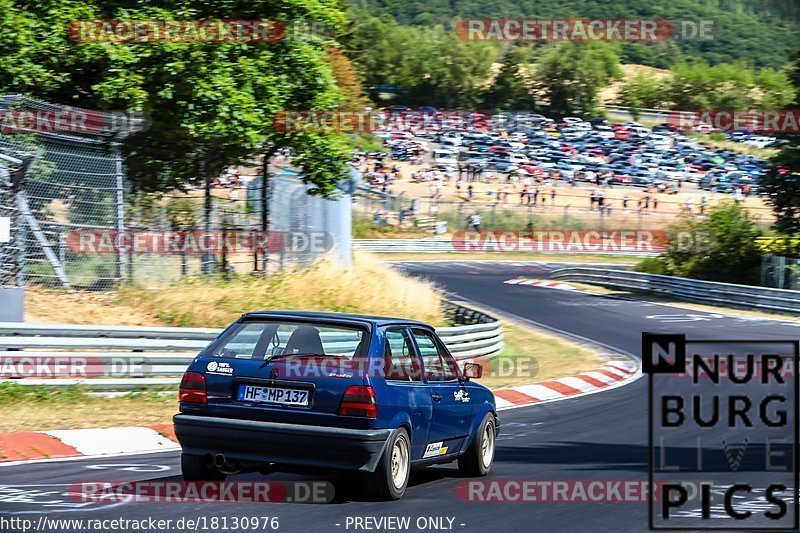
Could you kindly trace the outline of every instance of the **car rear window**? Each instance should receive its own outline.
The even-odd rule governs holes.
[[[239,324],[218,340],[207,355],[213,357],[260,360],[277,355],[319,355],[350,358],[367,354],[369,343],[369,334],[366,329],[355,326],[343,326],[335,324],[269,321],[267,322],[251,322]]]

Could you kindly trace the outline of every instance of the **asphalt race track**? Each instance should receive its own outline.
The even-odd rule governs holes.
[[[427,528],[423,530],[446,530],[452,518],[451,530],[475,532],[547,531],[558,532],[605,530],[612,532],[647,531],[647,503],[615,502],[592,503],[508,502],[464,502],[457,496],[456,486],[464,481],[452,466],[430,468],[415,475],[403,499],[396,502],[372,502],[347,479],[331,478],[338,492],[334,502],[327,504],[282,503],[278,504],[92,504],[78,509],[64,493],[75,482],[180,479],[178,453],[163,453],[92,460],[56,462],[0,467],[0,516],[67,518],[159,518],[177,520],[184,517],[276,516],[279,520],[279,531],[354,531],[353,517],[410,517],[410,531],[417,531],[417,517],[444,518],[442,529]],[[402,269],[437,282],[442,288],[461,297],[552,328],[575,334],[632,354],[640,352],[642,332],[684,332],[691,338],[720,339],[795,339],[800,330],[788,322],[741,318],[563,290],[505,284],[506,280],[518,277],[547,277],[550,270],[564,265],[423,262],[397,264]],[[641,379],[620,388],[579,398],[500,412],[501,428],[491,480],[588,480],[647,481],[647,379]],[[312,479],[288,474],[274,474],[266,479],[285,480]],[[232,481],[265,479],[255,473],[229,477]],[[678,389],[687,386],[681,379],[667,385]],[[768,473],[750,472],[766,484]],[[694,443],[674,442],[677,447],[685,446],[689,454]],[[723,519],[713,524],[733,525]]]

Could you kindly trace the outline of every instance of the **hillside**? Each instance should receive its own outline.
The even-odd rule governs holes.
[[[800,2],[792,0],[495,0],[490,3],[477,0],[353,0],[353,7],[364,9],[374,15],[389,14],[402,24],[452,26],[456,19],[469,17],[616,18],[659,18],[674,21],[713,21],[714,39],[709,41],[675,41],[654,44],[624,43],[621,47],[621,60],[626,63],[637,63],[660,68],[668,67],[680,57],[699,56],[713,64],[743,60],[757,66],[782,67],[792,53],[796,52],[800,41]]]

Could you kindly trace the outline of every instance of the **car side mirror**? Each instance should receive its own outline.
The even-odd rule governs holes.
[[[465,363],[462,368],[463,376],[468,379],[472,378],[479,379],[482,377],[482,365],[475,363]]]

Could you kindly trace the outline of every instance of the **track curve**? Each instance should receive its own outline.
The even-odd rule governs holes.
[[[417,517],[440,517],[448,529],[472,532],[503,531],[588,531],[600,526],[612,532],[647,531],[647,505],[643,503],[478,503],[461,501],[455,490],[462,480],[453,466],[433,467],[415,475],[403,499],[396,502],[370,502],[345,479],[334,479],[338,496],[332,504],[207,505],[131,504],[113,506],[91,505],[81,508],[57,504],[70,484],[83,481],[112,480],[118,481],[179,479],[179,454],[164,453],[123,457],[0,467],[0,516],[92,518],[155,518],[176,520],[182,517],[279,516],[281,531],[366,530],[348,525],[348,517],[410,517],[410,531],[417,531]],[[795,338],[799,330],[788,322],[745,319],[629,300],[554,289],[504,284],[509,279],[522,276],[546,278],[551,270],[564,266],[544,263],[503,264],[483,262],[460,263],[424,262],[396,264],[407,272],[433,280],[444,289],[461,297],[543,325],[581,336],[635,355],[640,349],[642,331],[684,332],[691,337],[718,338]],[[502,412],[495,466],[489,479],[563,480],[568,479],[646,480],[647,468],[646,380],[638,380],[630,385],[589,396]],[[24,487],[27,498],[8,498],[12,486]],[[285,474],[275,474],[266,479],[311,479]],[[233,480],[261,480],[260,475],[242,474]]]

